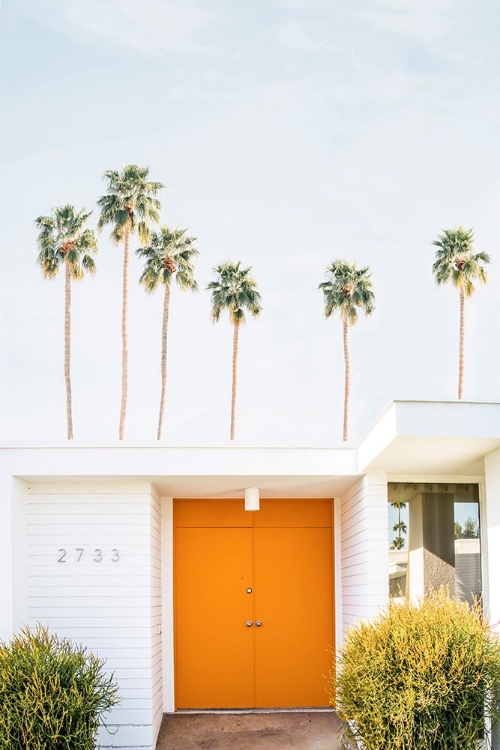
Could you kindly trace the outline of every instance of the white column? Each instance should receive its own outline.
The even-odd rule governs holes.
[[[409,508],[408,559],[407,575],[408,579],[407,586],[410,599],[414,603],[424,596],[425,589],[424,570],[424,555],[423,522],[422,493],[417,493],[408,504]]]
[[[162,518],[162,620],[163,642],[163,712],[172,713],[175,707],[174,690],[174,626],[173,591],[173,498],[161,498]]]
[[[365,475],[365,484],[367,491],[369,538],[369,551],[368,558],[371,564],[369,578],[370,598],[372,602],[373,617],[378,616],[381,607],[385,607],[388,601],[389,589],[389,542],[388,519],[389,514],[387,477],[386,473],[378,472]]]
[[[0,477],[0,640],[10,640],[12,634],[28,623],[27,572],[26,504],[26,487],[25,483],[9,474],[1,472]]]
[[[0,594],[0,640],[10,640],[13,632],[14,622],[13,569],[13,554],[12,513],[12,476],[2,472],[0,476]]]
[[[497,625],[500,631],[500,582],[496,573],[500,570],[500,449],[485,457],[485,488],[486,522],[482,529],[483,535],[486,528],[486,546],[487,568],[489,572],[489,582],[488,591],[484,592],[492,622]]]
[[[389,589],[389,553],[387,477],[384,473],[369,473],[355,483],[342,498],[340,513],[341,517],[341,566],[342,588],[342,625],[344,630],[363,619],[370,619],[379,615],[381,607],[387,604]]]
[[[500,583],[496,572],[500,569],[500,449],[485,457],[485,504],[486,516],[482,524],[482,534],[486,536],[483,552],[486,556],[486,566],[488,573],[488,583],[487,588],[484,592],[486,605],[492,622],[496,630],[500,632]],[[500,728],[497,724],[492,737],[492,750],[500,750]]]
[[[28,624],[29,601],[28,596],[28,547],[27,528],[28,506],[28,492],[26,483],[13,476],[11,480],[12,496],[12,506],[13,574],[13,632],[18,632],[20,628]]]

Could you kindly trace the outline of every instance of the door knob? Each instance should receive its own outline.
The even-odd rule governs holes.
[[[261,627],[262,626],[262,622],[259,620],[257,620],[255,624],[256,624],[257,627]]]
[[[247,627],[251,627],[253,626],[253,622],[249,620],[245,622]]]

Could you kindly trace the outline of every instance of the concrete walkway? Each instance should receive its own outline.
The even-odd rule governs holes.
[[[254,748],[261,750],[282,750],[290,748],[297,750],[340,750],[339,720],[333,712],[295,712],[284,712],[235,714],[226,713],[216,714],[202,713],[165,715],[158,740],[157,750],[247,750]]]

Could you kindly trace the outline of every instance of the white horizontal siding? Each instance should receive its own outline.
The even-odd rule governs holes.
[[[354,484],[342,499],[340,508],[341,540],[342,627],[343,631],[360,620],[375,617],[386,603],[388,595],[388,515],[387,482],[384,474],[368,474]]]
[[[134,486],[121,483],[116,486],[69,486],[34,485],[29,489],[27,523],[28,545],[27,563],[29,624],[44,623],[53,631],[87,647],[106,660],[105,672],[114,672],[119,687],[120,705],[112,710],[106,720],[112,735],[103,728],[98,735],[101,748],[122,748],[126,750],[152,750],[159,726],[158,705],[161,701],[161,683],[158,679],[158,665],[161,661],[161,616],[161,599],[159,551],[160,523],[159,504],[147,485]]]

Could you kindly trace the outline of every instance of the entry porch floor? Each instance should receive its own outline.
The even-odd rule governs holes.
[[[246,750],[253,748],[260,750],[281,750],[292,748],[299,750],[341,750],[340,721],[333,711],[305,711],[233,713],[180,713],[165,715],[158,739],[157,750]]]

